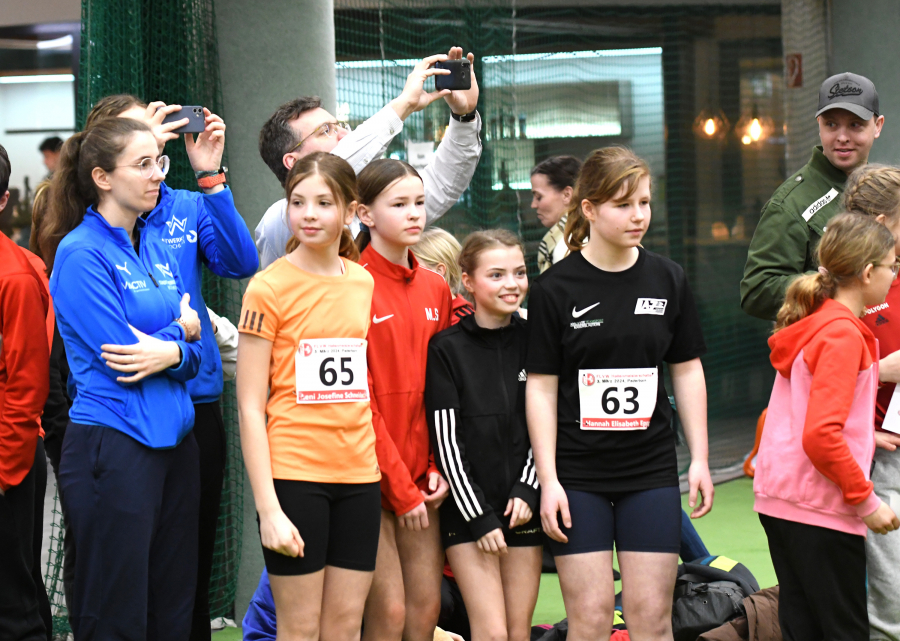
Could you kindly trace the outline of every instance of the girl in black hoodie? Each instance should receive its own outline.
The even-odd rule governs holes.
[[[426,408],[434,455],[438,468],[450,484],[452,498],[440,507],[440,533],[453,572],[462,593],[470,621],[473,641],[496,639],[524,641],[530,638],[531,621],[540,583],[542,535],[538,507],[538,484],[525,421],[525,373],[526,323],[516,313],[528,289],[523,248],[516,235],[504,230],[475,232],[466,239],[459,259],[464,285],[475,299],[475,313],[430,339],[426,378]]]

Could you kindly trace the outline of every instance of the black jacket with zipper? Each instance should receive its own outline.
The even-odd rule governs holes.
[[[521,498],[537,513],[538,483],[528,435],[525,412],[525,356],[527,340],[526,322],[514,314],[509,326],[498,329],[485,329],[478,326],[471,314],[455,325],[435,335],[429,343],[425,392],[426,412],[435,460],[438,468],[450,484],[451,498],[467,522],[473,537],[477,539],[508,522],[503,516],[509,498]]]

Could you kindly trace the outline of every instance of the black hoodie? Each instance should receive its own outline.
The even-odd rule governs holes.
[[[536,512],[538,501],[538,482],[528,435],[525,412],[525,356],[527,333],[526,322],[514,314],[509,326],[497,329],[485,329],[478,326],[473,315],[469,315],[455,325],[435,335],[429,343],[426,376],[425,403],[431,441],[437,467],[450,484],[452,499],[469,526],[472,536],[476,539],[503,525],[502,516],[509,498],[521,498]]]

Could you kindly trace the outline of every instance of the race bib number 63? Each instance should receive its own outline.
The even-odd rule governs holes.
[[[625,369],[607,369],[579,370],[579,393],[581,426],[581,430],[643,430],[648,428],[657,401],[658,373],[657,368],[627,368]]]
[[[295,371],[297,404],[332,403],[369,401],[366,351],[367,341],[362,339],[311,339],[300,341],[295,358]]]

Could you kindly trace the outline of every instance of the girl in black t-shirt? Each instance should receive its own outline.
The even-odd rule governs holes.
[[[529,431],[542,492],[540,516],[556,560],[572,641],[609,637],[613,613],[612,549],[615,544],[623,583],[623,608],[632,638],[671,638],[671,609],[680,540],[681,508],[671,411],[662,376],[662,362],[668,362],[679,412],[692,457],[689,475],[692,518],[698,518],[712,509],[713,489],[707,462],[706,387],[700,356],[706,351],[697,313],[682,267],[639,246],[650,222],[650,173],[647,164],[625,148],[613,147],[595,151],[584,164],[578,179],[565,233],[572,254],[535,280],[530,294],[526,400]]]

